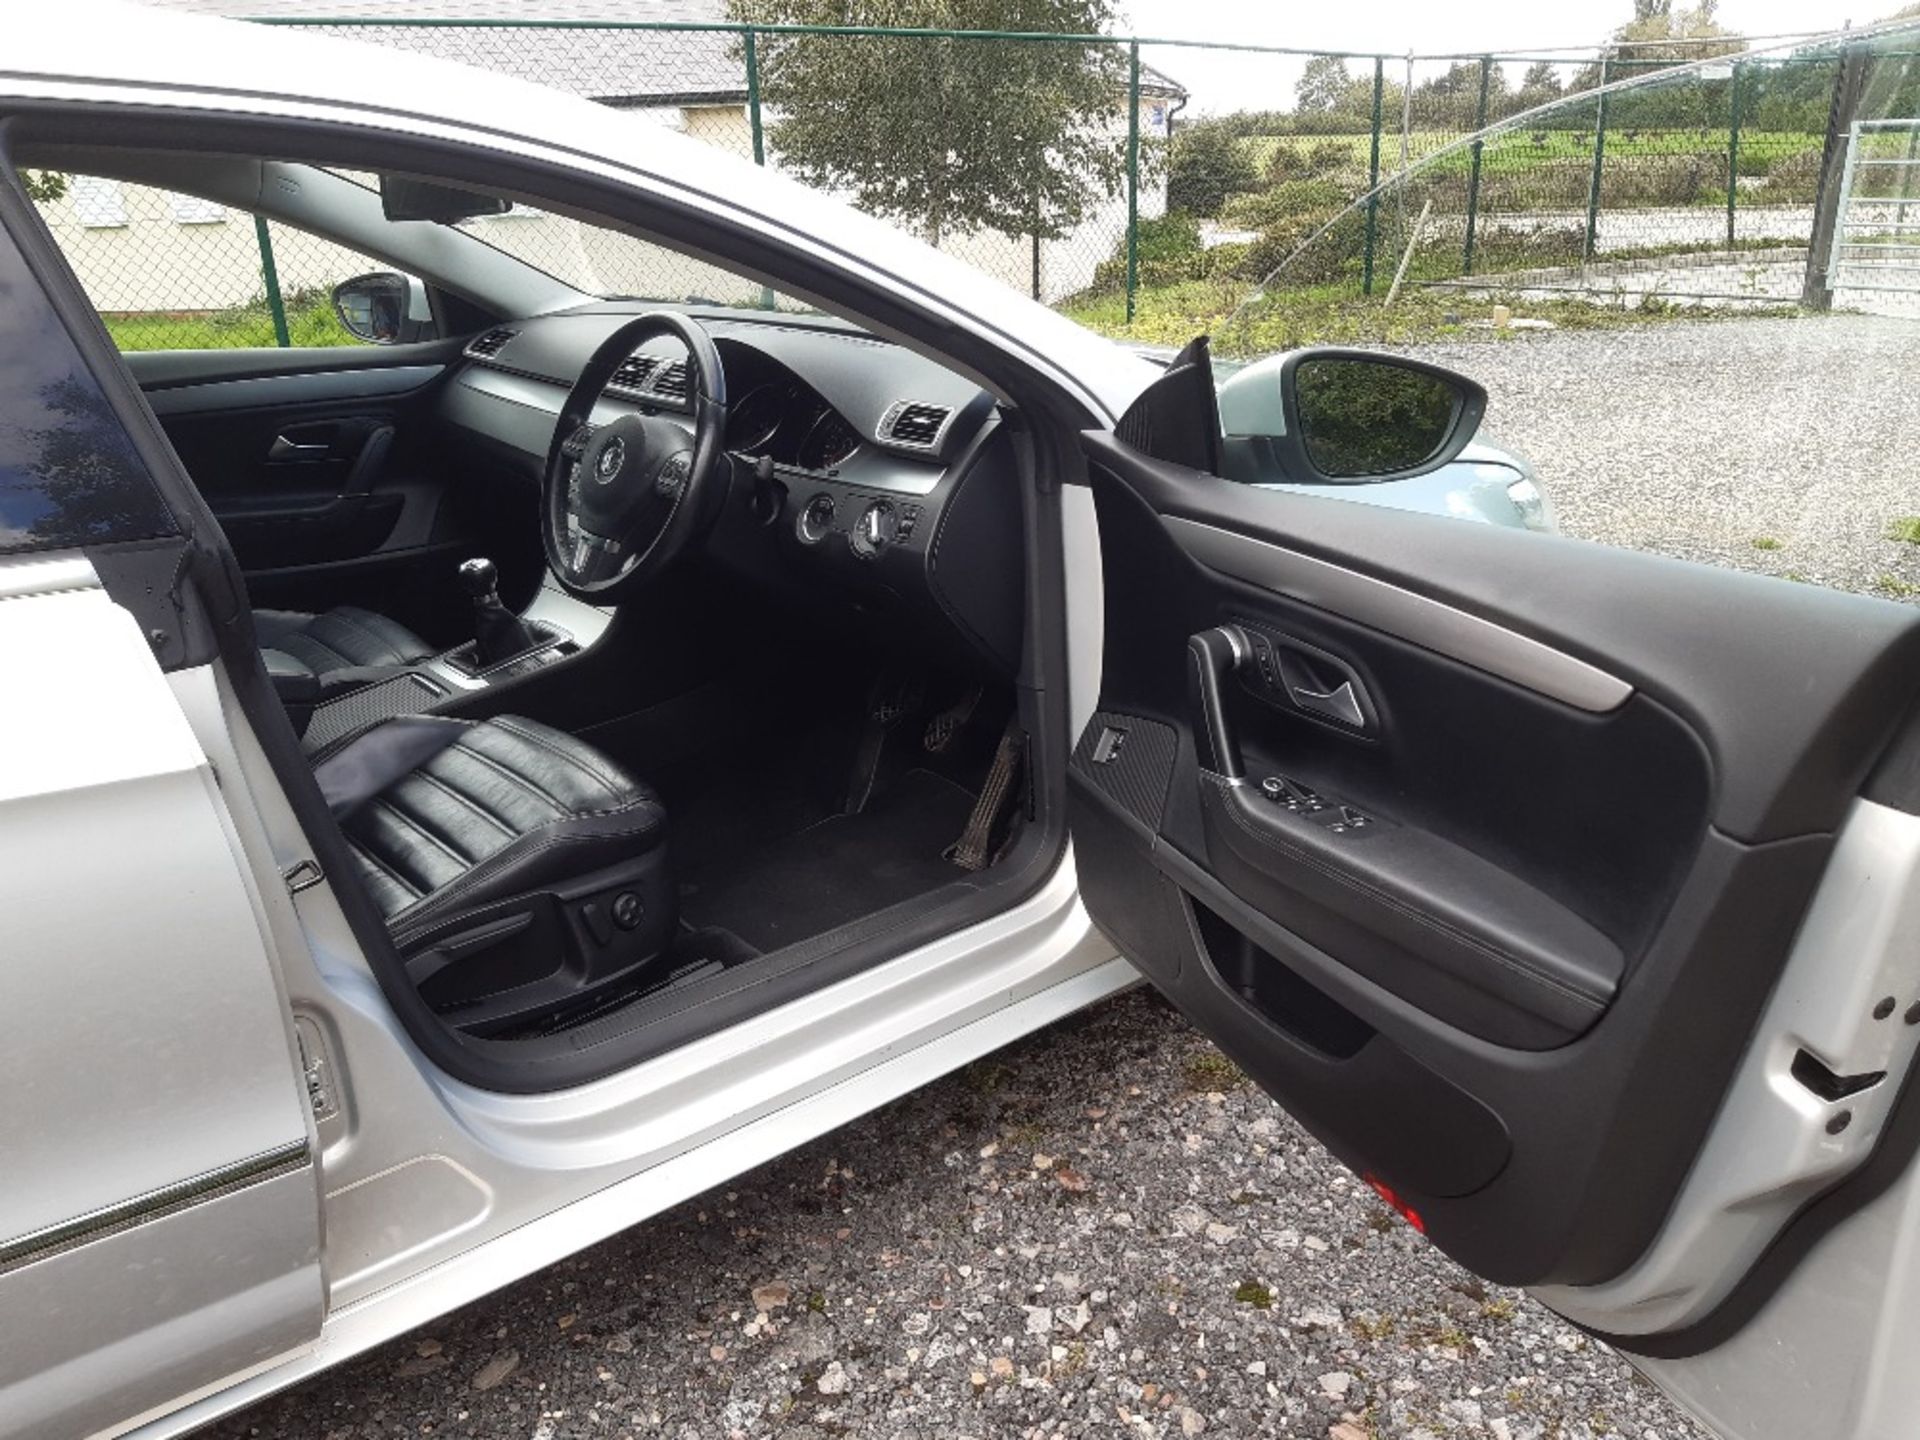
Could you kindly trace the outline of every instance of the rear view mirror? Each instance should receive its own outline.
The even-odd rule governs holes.
[[[505,199],[459,188],[395,175],[380,174],[379,181],[383,213],[388,221],[429,221],[451,225],[465,219],[508,213],[512,204]]]
[[[1402,357],[1358,351],[1308,349],[1286,357],[1279,379],[1291,462],[1309,472],[1300,478],[1333,481],[1381,480],[1425,473],[1453,461],[1472,439],[1484,414],[1486,394],[1480,385],[1451,371]]]
[[[433,320],[424,287],[418,279],[395,272],[375,272],[348,279],[335,287],[331,296],[340,325],[360,341],[377,344],[399,344],[431,337]]]

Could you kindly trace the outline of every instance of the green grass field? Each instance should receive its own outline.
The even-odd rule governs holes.
[[[244,306],[213,312],[167,313],[163,312],[109,313],[101,317],[120,351],[270,347],[278,345],[271,316],[263,298]],[[285,307],[290,344],[315,347],[362,344],[340,325],[329,298],[296,296]]]
[[[1503,132],[1483,146],[1483,173],[1521,173],[1533,167],[1593,158],[1592,131],[1558,130],[1532,132],[1521,129]],[[1725,155],[1730,137],[1726,127],[1644,131],[1625,126],[1608,130],[1606,152],[1610,164],[1625,165],[1679,155]],[[1324,158],[1335,145],[1345,152],[1335,168],[1366,171],[1371,135],[1364,133],[1327,136],[1253,136],[1240,142],[1263,176],[1278,149],[1289,148],[1304,161],[1318,151]],[[1780,160],[1803,152],[1820,153],[1822,137],[1807,132],[1742,130],[1740,137],[1740,172],[1744,175],[1764,175]],[[1466,138],[1456,132],[1414,131],[1408,138],[1408,153],[1415,164]],[[1394,173],[1400,165],[1400,135],[1394,130],[1382,135],[1382,174]],[[1437,173],[1465,169],[1471,164],[1470,149],[1462,144],[1458,152],[1434,161]],[[1314,165],[1312,171],[1325,171],[1325,165]]]
[[[1178,347],[1200,334],[1210,334],[1217,354],[1235,357],[1259,356],[1306,345],[1403,345],[1448,338],[1480,338],[1494,341],[1528,332],[1490,328],[1496,305],[1507,304],[1514,316],[1548,320],[1561,329],[1615,329],[1639,327],[1668,320],[1729,318],[1734,313],[1659,301],[1629,308],[1596,304],[1580,298],[1519,302],[1422,289],[1405,290],[1390,307],[1382,302],[1384,292],[1365,298],[1349,283],[1270,292],[1239,309],[1251,286],[1200,280],[1139,290],[1134,323],[1126,323],[1123,293],[1087,297],[1059,307],[1064,315],[1102,334],[1131,342]],[[1737,313],[1747,319],[1761,311],[1751,309]]]

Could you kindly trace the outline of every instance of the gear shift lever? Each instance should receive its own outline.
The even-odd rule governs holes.
[[[462,562],[458,568],[459,579],[473,601],[475,622],[474,663],[476,669],[484,669],[532,649],[541,643],[542,636],[523,619],[504,606],[497,593],[497,567],[489,558],[477,557]]]

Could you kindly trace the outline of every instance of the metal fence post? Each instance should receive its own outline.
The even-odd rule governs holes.
[[[1125,321],[1131,326],[1135,317],[1138,276],[1140,57],[1138,39],[1129,42],[1130,64],[1127,157],[1127,183],[1128,213],[1126,243],[1126,294]]]
[[[1840,234],[1838,222],[1847,187],[1847,174],[1853,152],[1851,141],[1866,82],[1868,51],[1858,43],[1843,44],[1838,62],[1816,196],[1807,267],[1801,301],[1806,308],[1823,311],[1832,308],[1832,260]]]
[[[1727,243],[1730,250],[1736,242],[1736,219],[1739,141],[1742,112],[1742,97],[1741,90],[1743,75],[1741,63],[1736,59],[1731,68],[1729,111],[1729,137],[1727,167]]]
[[[255,231],[260,257],[264,288],[278,348],[291,348],[291,341],[267,223],[264,216],[256,215],[254,219]]]
[[[762,110],[760,92],[760,80],[755,30],[749,27],[744,30],[744,59],[751,138],[752,155],[755,165],[765,165]]]
[[[1600,63],[1594,150],[1583,252],[1584,259],[1592,259],[1596,249],[1598,212],[1600,207],[1604,160],[1605,133],[1608,103],[1607,87],[1610,77],[1610,52],[1603,51]]]
[[[1483,141],[1479,136],[1486,126],[1487,120],[1492,56],[1484,54],[1481,58],[1478,100],[1471,153],[1463,257],[1463,277],[1472,275],[1478,205],[1482,171]]]
[[[1380,154],[1382,134],[1385,55],[1377,55],[1374,61],[1367,207],[1365,229],[1363,275],[1363,294],[1369,296],[1373,293],[1375,258],[1377,239],[1379,201]]]

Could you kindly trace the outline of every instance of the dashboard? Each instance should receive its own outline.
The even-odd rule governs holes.
[[[817,603],[884,611],[914,627],[937,626],[942,638],[1006,673],[1017,669],[1024,611],[1020,490],[1010,431],[992,396],[971,381],[913,352],[830,318],[702,308],[689,311],[709,331],[722,358],[729,405],[726,441],[732,471],[726,507],[706,547],[712,558],[750,583]],[[463,364],[442,392],[442,418],[458,436],[485,448],[537,484],[565,397],[594,351],[616,328],[651,306],[612,302],[494,327],[468,341]],[[691,417],[685,353],[677,341],[657,336],[621,363],[593,415],[599,424],[629,412]]]

